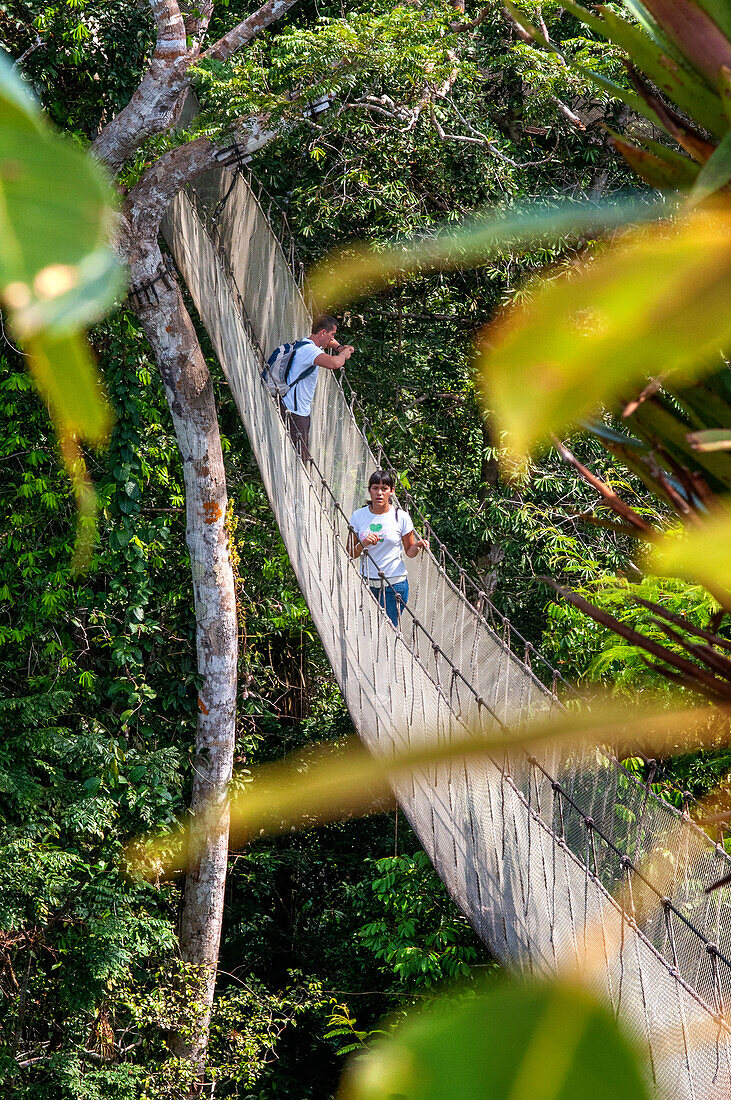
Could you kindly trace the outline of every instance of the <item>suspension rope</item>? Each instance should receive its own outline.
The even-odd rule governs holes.
[[[512,777],[509,758],[489,756],[500,777],[502,806],[498,815],[502,829],[502,861],[498,859],[498,878],[504,890],[503,871],[507,854],[505,791],[508,787],[525,809],[529,822],[534,822],[551,838],[553,869],[551,888],[551,942],[556,950],[553,934],[557,912],[557,857],[559,851],[582,870],[585,883],[585,914],[588,914],[588,899],[589,885],[609,901],[621,915],[622,939],[620,947],[620,970],[618,1002],[623,996],[625,924],[636,932],[635,942],[648,1043],[655,1075],[652,1047],[652,1029],[649,1021],[639,953],[639,939],[658,958],[680,987],[707,1009],[707,1002],[680,970],[676,926],[686,931],[711,965],[714,1014],[720,1016],[719,1005],[723,1006],[723,989],[728,987],[731,962],[719,949],[718,940],[711,944],[704,932],[669,898],[662,897],[645,872],[636,867],[625,850],[611,838],[591,814],[585,812],[576,797],[567,789],[566,784],[550,774],[548,768],[534,757],[521,753],[530,766],[528,797]],[[469,712],[465,712],[462,696],[474,707],[480,727],[483,723],[483,709],[489,716],[489,721],[504,729],[507,725],[498,712],[486,702],[479,689],[445,650],[444,646],[407,604],[401,606],[401,618],[396,628],[380,609],[374,619],[379,638],[383,638],[387,650],[402,646],[436,690],[438,725],[441,729],[441,713],[446,715],[444,726],[448,732],[450,717],[461,726],[469,725]],[[335,563],[340,562],[359,577],[360,585],[353,590],[357,596],[355,610],[361,621],[365,616],[365,607],[371,616],[373,606],[370,595],[365,593],[366,580],[353,557],[343,555],[349,535],[353,533],[349,521],[326,475],[316,462],[301,464],[313,503],[327,520],[332,536],[328,535],[324,543],[341,548],[333,558],[330,548],[323,557],[324,545],[319,547],[318,558],[321,577],[327,572],[331,593],[335,596]],[[638,925],[631,897],[631,883],[633,875],[661,901],[670,959]],[[243,329],[260,364],[264,361],[255,330],[235,278],[225,243],[217,227],[203,216],[202,220],[221,263],[225,281],[235,302]],[[604,880],[604,865],[599,853],[603,848],[620,862],[621,875],[627,874],[629,885],[630,911],[625,911],[612,897]],[[513,654],[512,660],[529,675],[530,653],[537,659],[543,659],[541,654],[516,631],[507,618],[494,608],[486,594],[482,593],[487,601],[484,605],[499,620],[502,631],[508,634],[508,646],[513,634],[524,643],[524,660]],[[528,835],[528,860],[525,870],[520,859],[517,868],[521,902],[526,920],[530,909],[532,832],[529,824]],[[585,831],[584,840],[585,853],[583,860],[567,842],[566,827],[568,819],[578,822]],[[456,586],[443,570],[439,578],[456,593],[463,606],[467,604],[466,589],[471,580],[463,569]],[[554,792],[550,802],[550,824],[545,820],[540,801],[538,782],[539,774]],[[679,819],[676,810],[659,799],[652,793],[653,802],[673,814],[673,820],[681,820],[683,829],[695,831],[705,837],[685,812]],[[650,828],[645,819],[649,803],[651,782],[649,778],[644,786],[639,828],[640,835]],[[388,684],[389,693],[397,685],[400,705],[407,699],[406,663],[399,663],[404,680]],[[472,607],[472,613],[477,616],[503,653],[507,648],[481,613]],[[612,776],[624,775],[637,787],[637,779],[627,773],[614,761],[605,756]],[[389,581],[377,567],[366,550],[365,561],[374,569],[384,590],[393,589]],[[435,540],[440,560],[461,568],[445,546]],[[572,911],[572,895],[567,872],[566,895],[569,907],[571,930],[575,945],[575,922]],[[346,408],[356,409],[356,396],[346,394],[343,386],[342,393]],[[528,965],[533,968],[533,944],[520,941],[527,954]],[[505,911],[501,916],[506,946],[511,946]],[[527,687],[525,678],[520,681],[521,692],[519,709],[531,703],[522,696]],[[450,810],[453,816],[455,803],[450,778],[447,788]],[[473,850],[478,851],[471,808],[469,813]],[[521,842],[517,832],[517,817],[513,812],[516,852],[521,850]],[[686,852],[684,871],[687,889],[690,875],[689,859]],[[301,462],[287,433],[292,461]],[[437,830],[434,821],[434,806],[431,802],[432,834],[436,840]],[[492,793],[489,784],[487,791],[489,811],[493,816]],[[635,860],[642,854],[639,840],[634,849]],[[507,675],[504,671],[495,684],[502,680],[507,691]],[[456,841],[453,835],[451,839],[457,869]],[[729,1029],[723,1020],[719,1025],[719,1036],[722,1027],[726,1036]],[[412,720],[415,704],[415,692],[412,680]],[[542,847],[544,881],[548,872]],[[556,832],[555,818],[558,812],[560,833]],[[390,704],[393,714],[396,701],[392,694]],[[219,202],[216,219],[220,220],[222,207]],[[381,736],[378,728],[379,718],[375,716],[377,737]],[[275,402],[272,414],[280,415]],[[272,397],[264,386],[266,397],[272,402]],[[326,534],[326,528],[317,524],[322,533]],[[529,679],[541,684],[531,673]],[[499,826],[493,830],[496,838],[499,833]],[[230,188],[224,199],[229,200],[231,193]],[[562,678],[557,672],[553,682]],[[410,784],[414,792],[414,776]],[[354,417],[357,430],[363,435]],[[438,562],[432,553],[432,558],[438,567]],[[684,1012],[680,1013],[684,1024]],[[682,835],[689,838],[686,830]]]

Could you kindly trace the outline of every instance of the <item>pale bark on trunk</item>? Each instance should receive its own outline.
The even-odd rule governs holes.
[[[183,463],[187,519],[186,538],[191,564],[195,606],[197,662],[200,682],[191,807],[194,823],[194,865],[186,877],[180,936],[181,959],[193,969],[194,985],[185,989],[181,1025],[173,1043],[175,1053],[191,1062],[200,1081],[204,1074],[221,934],[229,836],[228,786],[231,778],[235,742],[238,636],[234,580],[226,527],[227,499],[224,464],[212,383],[194,328],[178,288],[156,280],[154,304],[141,304],[135,309],[160,371]],[[157,44],[148,69],[128,105],[104,128],[93,145],[93,153],[115,174],[151,135],[164,132],[174,125],[188,89],[190,64],[200,56],[200,44],[213,10],[212,0],[179,6],[176,0],[148,0],[157,26]],[[214,147],[206,137],[171,150],[150,167],[127,198],[119,228],[118,250],[129,266],[132,288],[155,279],[162,260],[157,239],[161,219],[174,194],[213,162]],[[212,47],[212,56],[223,61],[287,11],[297,0],[269,0]],[[237,138],[250,152],[272,139],[263,117],[244,120]]]
[[[212,381],[195,332],[177,285],[169,289],[158,283],[156,303],[139,307],[136,312],[160,370],[182,460],[186,502],[186,542],[190,558],[195,607],[197,664],[201,681],[190,809],[194,821],[193,864],[186,877],[179,944],[183,961],[191,967],[185,988],[183,1019],[172,1045],[175,1053],[191,1061],[201,1077],[205,1064],[222,924],[229,834],[228,786],[231,779],[235,744],[238,640],[235,589],[226,525],[227,498],[224,463]],[[137,279],[150,278],[162,259],[156,243],[151,243],[130,266]]]

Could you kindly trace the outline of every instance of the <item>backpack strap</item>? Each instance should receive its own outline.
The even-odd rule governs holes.
[[[289,387],[289,392],[294,392],[294,412],[297,412],[298,408],[298,396],[297,387],[300,382],[313,373],[316,368],[314,364],[304,370],[298,377]]]
[[[288,392],[293,392],[294,407],[293,412],[298,412],[298,394],[296,388],[301,381],[308,377],[317,369],[316,365],[312,363],[302,371],[294,381],[288,386]],[[295,345],[292,356],[288,365],[285,381],[287,382],[295,352],[305,345],[308,341],[298,341]]]
[[[297,351],[307,342],[305,341],[295,341],[292,346],[292,350],[283,375],[284,383],[288,385],[289,383],[289,377]],[[298,379],[295,381],[299,381],[299,377]]]

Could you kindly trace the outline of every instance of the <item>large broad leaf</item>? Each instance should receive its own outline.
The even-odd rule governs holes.
[[[668,535],[658,543],[647,559],[647,568],[660,575],[677,576],[700,582],[728,608],[731,604],[731,508],[727,507],[713,515],[699,528],[685,529],[681,535]]]
[[[359,1056],[346,1074],[339,1095],[340,1100],[534,1100],[643,1100],[648,1096],[637,1056],[621,1033],[612,1015],[581,989],[561,984],[538,986],[500,983],[474,998],[442,1002],[437,1007],[413,1016],[391,1038],[377,1042],[369,1053]]]
[[[109,408],[104,396],[98,374],[87,342],[81,333],[56,334],[52,332],[41,331],[25,343],[28,364],[37,384],[49,403],[62,432],[96,441],[104,439],[111,424]]]
[[[712,92],[703,79],[688,66],[681,65],[657,45],[642,28],[632,25],[617,15],[607,7],[602,7],[600,17],[588,11],[572,0],[562,0],[562,6],[601,36],[607,38],[627,52],[635,66],[671,99],[682,110],[717,137],[722,137],[728,128],[719,96]]]
[[[575,759],[586,745],[622,743],[621,757],[634,755],[639,745],[648,755],[661,756],[685,746],[689,751],[702,744],[707,715],[702,709],[669,711],[665,704],[655,711],[645,697],[641,714],[624,708],[614,698],[604,703],[596,699],[591,710],[573,714],[562,711],[536,718],[532,723],[490,735],[477,728],[449,739],[416,735],[412,745],[393,754],[373,755],[355,738],[341,744],[323,743],[254,770],[230,797],[230,847],[241,847],[257,836],[319,825],[361,814],[384,811],[393,799],[392,786],[445,762],[490,757],[504,759],[505,753],[527,751],[539,755],[561,751]],[[203,815],[195,821],[188,820],[171,833],[139,839],[130,845],[128,855],[132,868],[151,877],[177,874],[195,862],[196,838],[205,835]],[[222,810],[216,803],[209,808],[214,819]]]
[[[611,405],[623,395],[631,395],[646,378],[680,367],[688,379],[717,368],[717,354],[731,339],[731,213],[700,211],[675,225],[660,224],[627,233],[618,243],[570,275],[542,281],[528,304],[485,330],[480,352],[480,366],[486,401],[507,433],[507,446],[519,460],[554,433],[559,435],[603,405]]]
[[[84,150],[53,132],[5,57],[0,52],[0,297],[15,335],[30,352],[29,363],[60,430],[98,441],[104,437],[110,420],[90,354],[77,333],[80,328],[102,316],[122,287],[122,272],[109,247],[113,193],[103,171]]]
[[[698,72],[703,75],[711,88],[717,87],[719,71],[722,65],[731,65],[731,42],[717,22],[707,14],[697,0],[643,0],[657,23],[662,25],[664,32],[677,46]]]
[[[726,0],[695,0],[698,6],[704,10],[725,34],[730,41],[731,39],[731,4]]]
[[[718,146],[712,155],[702,168],[697,177],[690,196],[691,202],[700,202],[721,188],[727,185],[731,177],[731,129]]]

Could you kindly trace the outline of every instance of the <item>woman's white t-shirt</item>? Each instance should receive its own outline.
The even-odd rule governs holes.
[[[406,578],[406,571],[402,556],[402,537],[414,530],[413,522],[407,512],[400,508],[398,510],[393,506],[384,514],[374,514],[367,505],[354,512],[349,522],[361,541],[371,533],[378,534],[379,543],[365,547],[367,554],[361,555],[361,574],[370,580],[379,581],[379,572],[391,580]]]

